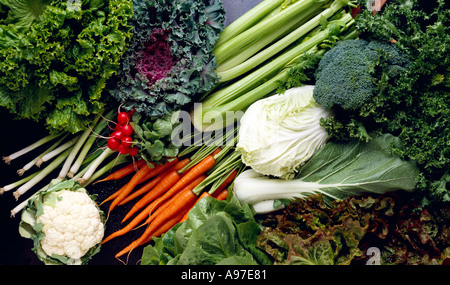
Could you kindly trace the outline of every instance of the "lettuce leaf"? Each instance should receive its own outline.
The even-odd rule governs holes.
[[[133,36],[129,48],[125,54],[124,59],[117,77],[117,83],[111,86],[111,93],[117,100],[121,102],[124,109],[135,110],[151,117],[161,117],[191,102],[196,95],[210,90],[218,82],[218,77],[215,73],[216,61],[212,51],[219,34],[223,30],[225,13],[220,0],[209,1],[203,0],[188,1],[184,0],[165,0],[149,1],[135,0],[133,4],[134,16],[130,22],[133,27]]]
[[[265,216],[261,222],[264,227],[258,237],[257,245],[274,258],[274,265],[361,265],[371,262],[371,249],[379,249],[378,262],[382,265],[401,264],[405,265],[420,264],[443,264],[449,260],[450,247],[448,245],[449,231],[450,208],[448,204],[443,203],[419,210],[412,194],[406,192],[400,193],[396,192],[379,195],[360,195],[340,201],[334,201],[331,206],[325,203],[323,195],[319,194],[309,196],[305,199],[297,199],[284,209],[279,212]]]
[[[161,237],[154,239],[155,244],[146,246],[143,253],[141,265],[245,265],[272,264],[268,255],[255,246],[257,237],[261,228],[254,218],[254,211],[247,205],[242,205],[235,199],[231,193],[228,201],[219,201],[213,198],[202,199],[190,210],[189,219],[182,223],[178,224]]]
[[[132,33],[128,21],[133,15],[131,0],[120,1],[116,0],[107,1],[15,0],[15,1],[0,1],[0,11],[4,11],[0,16],[0,105],[6,108],[19,119],[30,119],[44,122],[50,132],[66,131],[75,133],[86,128],[95,115],[101,113],[112,100],[102,94],[107,82],[118,70],[121,58],[128,46]]]

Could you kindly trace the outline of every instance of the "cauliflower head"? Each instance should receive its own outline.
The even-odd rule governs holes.
[[[98,207],[93,196],[89,195],[87,191],[74,181],[63,181],[50,186],[47,190],[41,192],[29,202],[27,206],[22,213],[22,217],[19,229],[20,234],[24,237],[33,239],[35,243],[34,250],[39,258],[46,264],[85,264],[93,255],[99,251],[101,242],[104,235],[104,216],[102,212]]]
[[[42,230],[44,237],[41,241],[41,245],[44,251],[49,255],[55,254],[60,255],[67,256],[74,259],[79,259],[87,253],[90,248],[101,242],[104,234],[104,225],[102,221],[96,204],[85,191],[79,189],[75,191],[67,190],[62,190],[55,193],[57,201],[54,205],[43,205],[43,214],[37,218],[37,222],[42,224]]]

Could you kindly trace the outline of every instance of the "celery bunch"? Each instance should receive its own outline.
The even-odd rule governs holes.
[[[354,28],[354,21],[348,8],[355,6],[355,0],[280,0],[274,1],[264,0],[227,27],[220,35],[213,52],[218,64],[216,71],[220,77],[220,81],[215,88],[201,98],[202,104],[197,104],[191,114],[192,122],[197,129],[204,131],[216,130],[225,127],[226,116],[227,112],[243,111],[251,104],[257,100],[273,93],[284,82],[288,80],[292,69],[305,64],[309,58],[306,54],[314,54],[323,55],[325,49],[330,48],[337,40],[357,37]]]

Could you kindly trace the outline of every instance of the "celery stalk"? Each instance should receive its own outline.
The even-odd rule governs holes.
[[[264,64],[248,73],[241,78],[226,85],[206,96],[201,104],[198,104],[191,114],[191,118],[194,126],[198,129],[204,131],[210,131],[219,129],[224,127],[225,118],[228,111],[235,111],[244,110],[252,103],[276,90],[279,85],[278,81],[285,81],[289,76],[286,69],[294,62],[307,52],[323,44],[334,41],[337,35],[342,35],[347,29],[353,25],[354,21],[349,13],[336,14],[340,18],[327,23],[327,27],[322,27],[326,19],[320,16],[313,21],[305,23],[304,27],[300,27],[310,31],[299,45],[291,47],[282,53],[269,60]],[[346,0],[335,0],[336,5]],[[219,122],[214,122],[220,116],[223,120]],[[321,26],[322,30],[318,30]]]
[[[233,37],[222,44],[217,46],[214,50],[214,54],[219,65],[225,60],[230,57],[241,52],[241,50],[247,46],[252,44],[259,39],[273,33],[277,33],[278,29],[286,24],[292,19],[307,12],[318,3],[326,3],[331,0],[298,0],[285,8],[278,13],[276,13],[271,17],[255,24],[255,25]],[[265,0],[266,2],[270,0]]]
[[[263,1],[248,11],[243,15],[226,27],[222,32],[217,42],[216,41],[216,46],[219,46],[230,39],[241,33],[252,26],[258,21],[263,18],[283,3],[286,0],[271,0],[269,1]]]
[[[320,24],[320,22],[331,17],[347,4],[343,1],[335,1],[330,6],[330,7],[317,14],[318,11],[321,6],[312,7],[307,13],[305,13],[296,19],[309,19],[311,14],[316,14],[314,17],[268,47],[260,52],[254,55],[248,60],[242,62],[238,59],[233,59],[234,67],[230,68],[229,67],[228,61],[218,66],[216,70],[217,74],[221,77],[221,82],[231,80],[253,69],[286,48],[305,35]],[[239,56],[242,59],[248,55],[244,54]],[[271,39],[269,36],[267,39]]]
[[[265,36],[260,38],[244,48],[241,48],[239,52],[223,61],[216,69],[217,74],[221,77],[220,81],[223,82],[230,80],[239,75],[231,77],[226,77],[223,73],[231,69],[235,68],[250,58],[254,59],[253,58],[256,54],[260,54],[264,52],[273,43],[290,33],[323,9],[321,5],[316,5],[304,13],[303,13],[289,20],[288,22],[281,26],[275,31]]]

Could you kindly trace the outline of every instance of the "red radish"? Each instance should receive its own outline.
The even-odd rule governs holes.
[[[108,148],[110,148],[112,150],[116,150],[118,147],[120,143],[121,142],[117,139],[113,137],[109,139],[108,138],[107,144]]]
[[[127,124],[123,126],[121,126],[121,131],[123,134],[123,135],[127,136],[131,136],[132,132],[133,134],[133,129],[131,125]]]
[[[129,154],[130,156],[134,156],[137,155],[138,151],[138,148],[136,147],[132,147],[130,148],[129,149]]]
[[[123,126],[118,124],[117,123],[113,130],[114,131],[121,131],[122,133]]]
[[[129,147],[125,145],[122,143],[121,142],[118,146],[118,148],[117,148],[119,153],[122,154],[128,154],[129,150]]]
[[[132,143],[132,138],[129,136],[124,136],[123,138],[122,136],[121,143],[122,144],[127,147],[130,147]]]
[[[123,136],[123,133],[120,131],[115,131],[111,134],[111,138],[114,138],[118,140],[121,140]]]
[[[119,125],[124,125],[128,124],[128,123],[130,119],[129,114],[125,112],[119,112],[117,116],[117,121]]]

